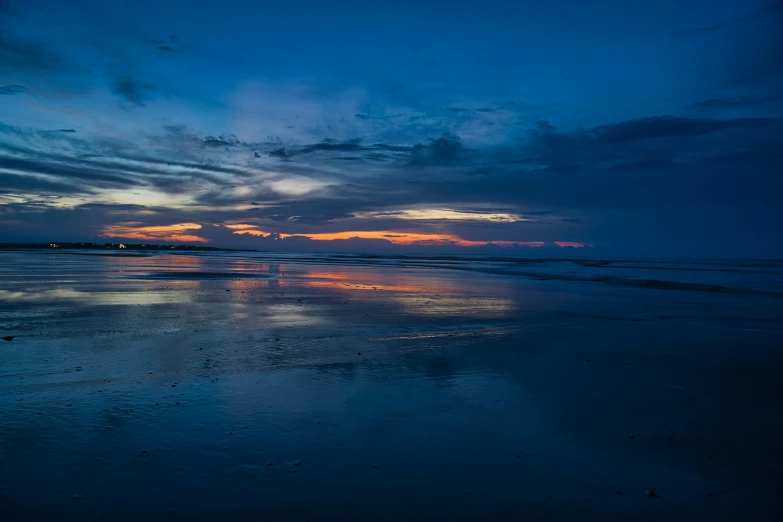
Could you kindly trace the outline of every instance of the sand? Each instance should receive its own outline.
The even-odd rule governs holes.
[[[778,263],[610,264],[320,257],[226,254],[124,256],[42,252],[0,252],[0,336],[15,336],[0,343],[0,520],[424,520],[766,521],[780,518],[779,487],[783,480],[783,394],[780,389],[783,305]]]

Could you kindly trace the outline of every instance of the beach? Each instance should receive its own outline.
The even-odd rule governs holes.
[[[783,364],[783,262],[771,260],[589,260],[272,254],[268,253],[112,253],[43,250],[0,253],[0,335],[14,338],[0,343],[0,520],[25,520],[418,520],[779,521],[779,486],[783,481],[783,395],[779,381]]]

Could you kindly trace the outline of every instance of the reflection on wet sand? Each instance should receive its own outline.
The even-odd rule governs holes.
[[[121,292],[98,292],[80,291],[73,288],[59,288],[50,290],[34,291],[12,291],[0,290],[0,300],[6,300],[10,302],[38,302],[77,301],[86,306],[119,305],[149,305],[187,303],[190,299],[187,294],[174,291],[145,291],[141,290]],[[184,287],[191,289],[197,286],[187,281],[180,281],[176,283],[180,290]]]
[[[328,271],[311,269],[304,270],[284,283],[290,287],[298,286],[315,289],[333,289],[351,292],[375,292],[375,297],[425,315],[462,315],[481,314],[499,316],[511,312],[514,308],[512,300],[504,296],[488,297],[477,295],[478,289],[463,280],[451,278],[420,276],[408,273],[391,273],[374,270]]]
[[[69,287],[60,288],[4,290],[0,297],[10,300],[27,301],[77,300],[98,305],[185,303],[193,298],[191,294],[224,281],[225,288],[238,294],[230,297],[235,301],[252,299],[250,295],[270,290],[297,294],[319,293],[332,294],[337,298],[382,301],[425,315],[468,315],[482,311],[490,316],[497,316],[514,311],[513,301],[504,295],[478,295],[483,289],[473,286],[469,279],[386,269],[360,268],[324,270],[316,265],[297,264],[263,263],[242,258],[226,257],[208,260],[200,256],[184,255],[137,256],[93,256],[86,261],[100,269],[103,287],[91,288],[95,273],[90,271],[74,272]],[[57,259],[58,263],[48,268],[55,272],[63,266],[76,266],[86,255],[73,260]],[[106,283],[123,287],[121,291],[105,288]],[[282,314],[290,313],[281,309]]]
[[[711,310],[755,315],[774,308],[752,297],[689,295],[678,302],[671,294],[612,288],[593,293],[564,283],[539,283],[472,272],[392,266],[354,266],[235,255],[175,255],[132,257],[14,254],[0,255],[0,330],[16,337],[0,348],[0,520],[131,520],[159,518],[271,520],[583,520],[587,504],[593,520],[769,520],[781,473],[768,465],[779,457],[779,395],[774,390],[781,368],[777,337],[754,331],[715,330]],[[708,317],[703,324],[672,318],[673,302],[680,317]],[[652,487],[662,495],[655,501],[643,494]],[[714,502],[713,491],[732,491]]]
[[[340,287],[351,290],[370,291],[381,291],[435,294],[454,291],[455,289],[442,279],[406,274],[394,274],[377,270],[325,271],[313,268],[303,270],[296,274],[295,283],[306,287],[319,288]]]

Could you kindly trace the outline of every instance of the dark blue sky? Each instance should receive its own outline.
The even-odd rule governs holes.
[[[783,256],[780,210],[783,166],[783,5],[775,0],[435,2],[237,2],[0,0],[0,240],[205,241],[212,245],[291,250],[342,250],[525,253],[529,245],[590,244],[593,251],[627,255]]]

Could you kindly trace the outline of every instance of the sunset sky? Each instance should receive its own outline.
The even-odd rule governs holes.
[[[0,0],[0,241],[73,241],[182,243],[292,251],[480,252],[587,251],[647,255],[728,256],[774,256],[783,254],[781,205],[783,160],[783,4],[775,0],[543,1],[330,1],[266,2]]]

